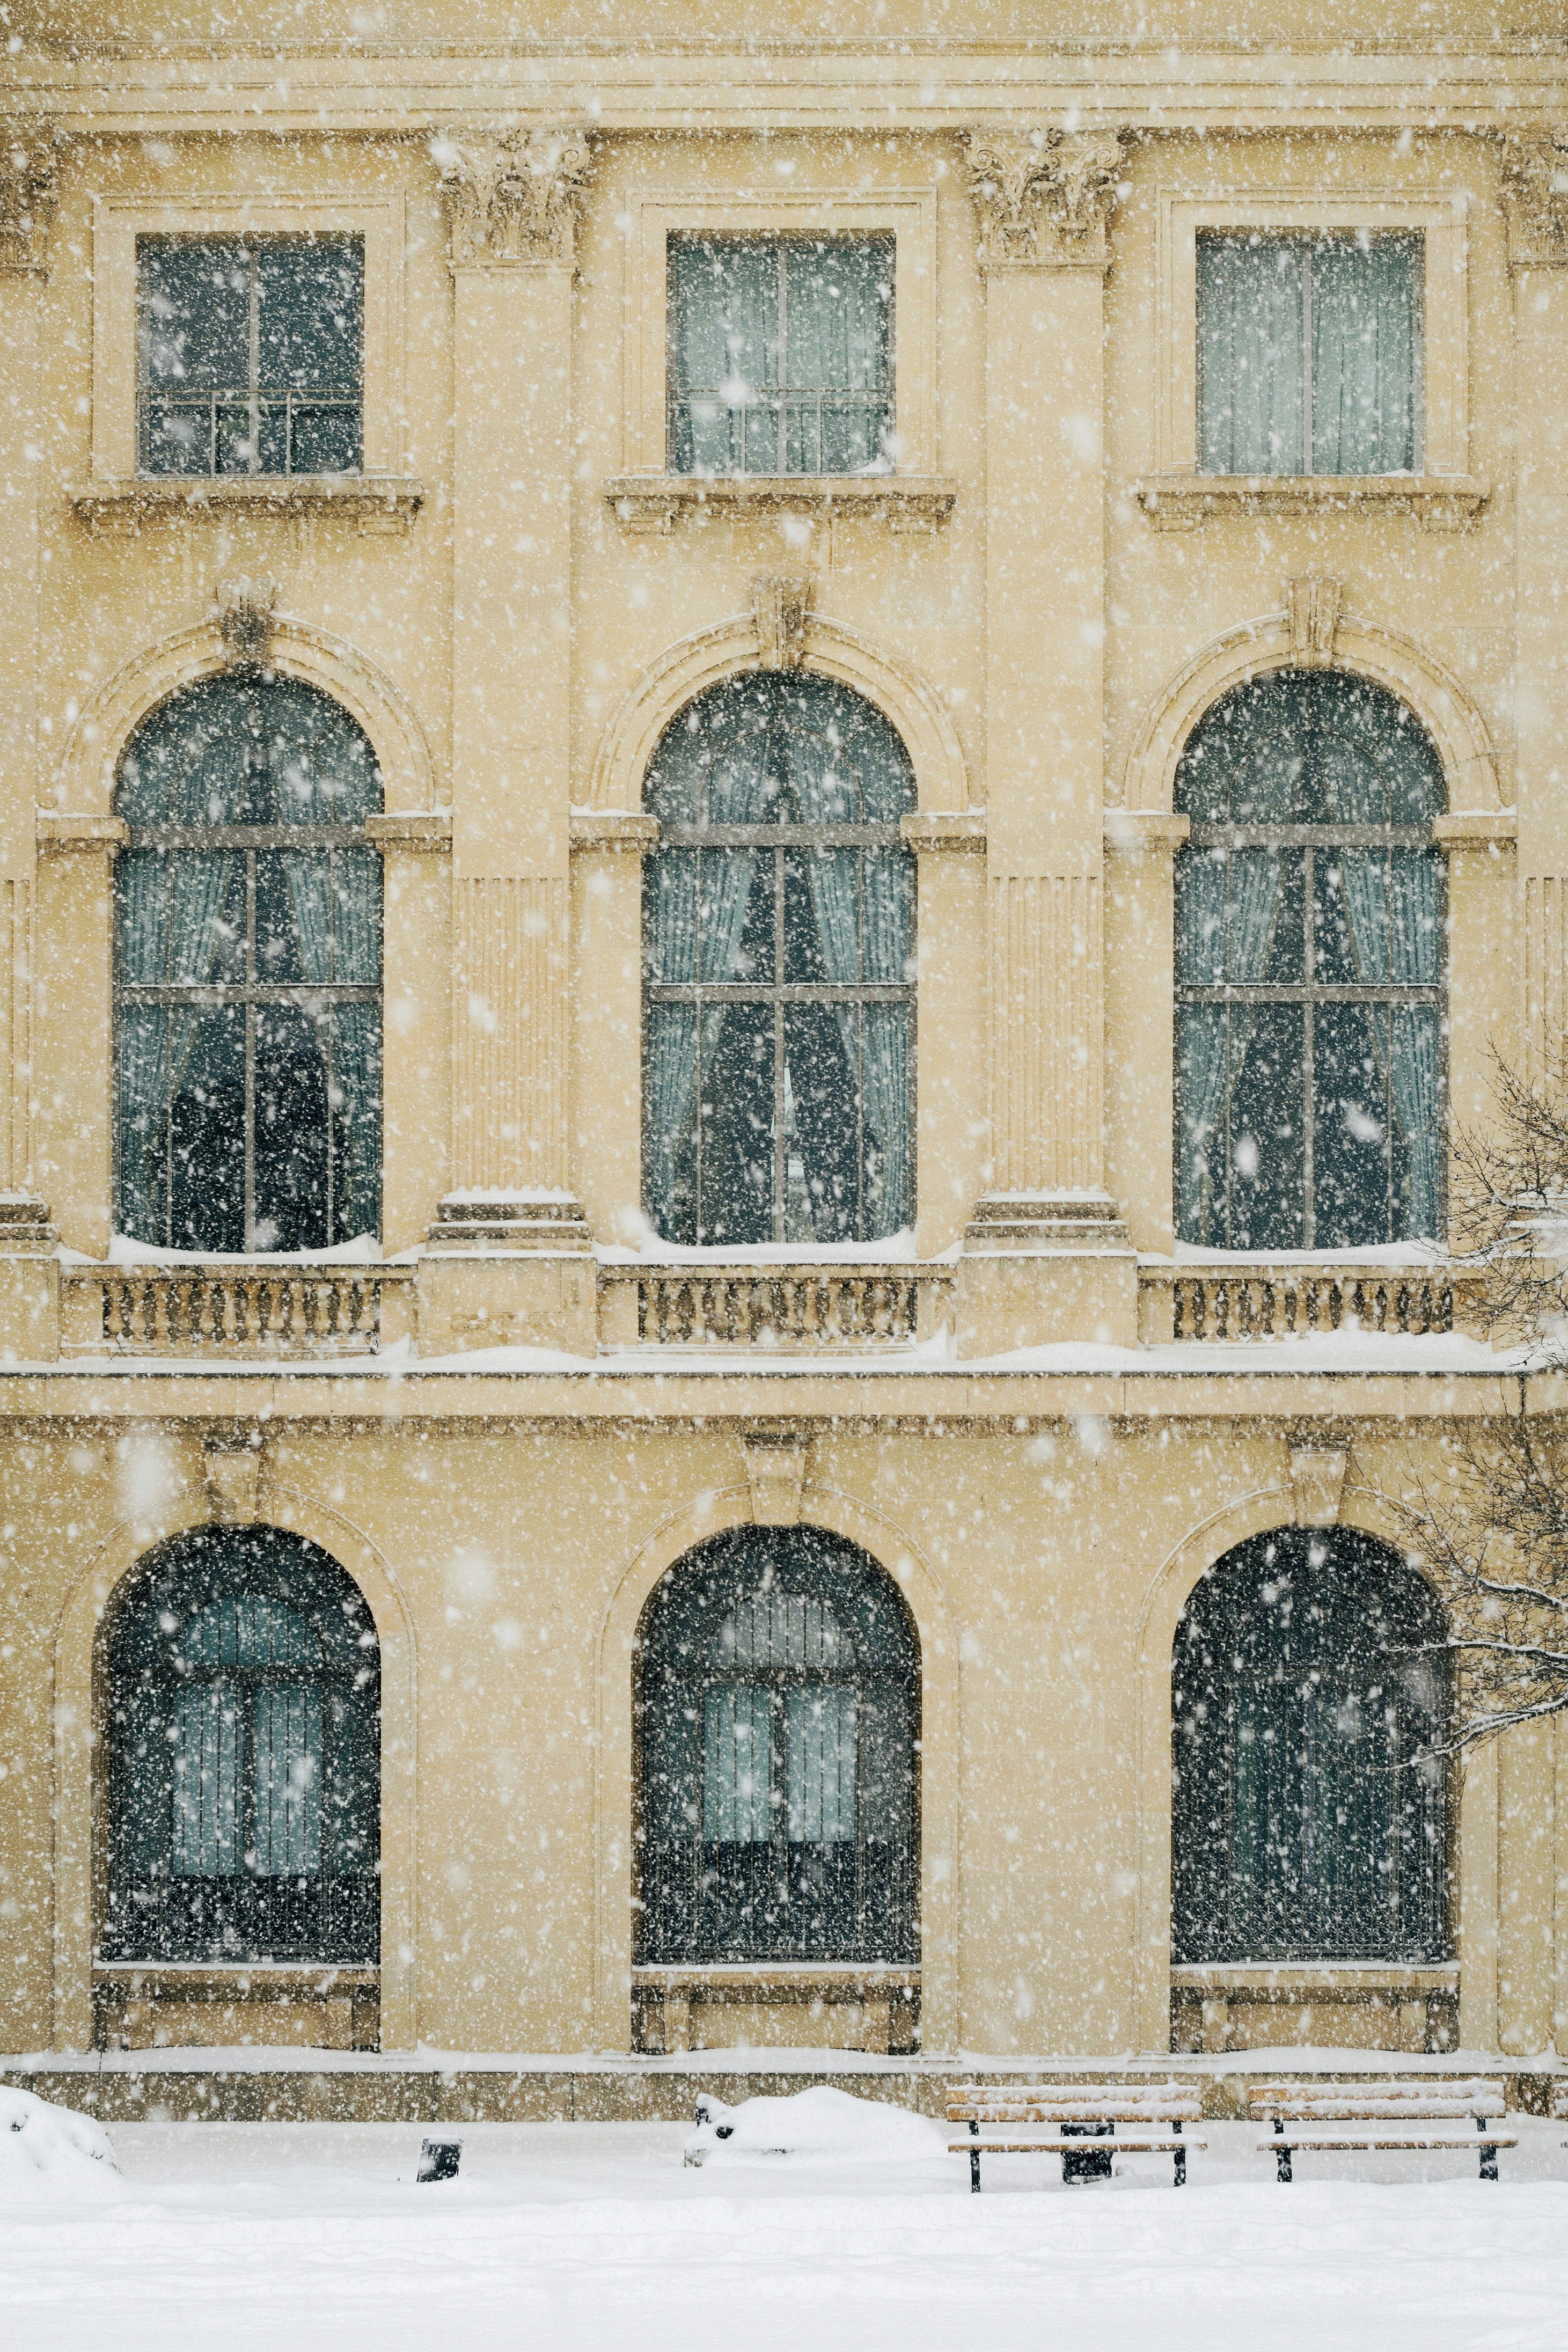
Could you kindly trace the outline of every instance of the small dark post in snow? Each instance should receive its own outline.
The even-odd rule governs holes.
[[[437,2181],[455,2179],[458,2174],[462,2147],[460,2140],[426,2140],[423,2141],[419,2166],[416,2177],[418,2182]]]

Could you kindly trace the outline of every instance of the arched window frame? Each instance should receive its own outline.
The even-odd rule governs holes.
[[[1363,1963],[1441,1964],[1451,1956],[1450,1788],[1445,1758],[1450,1689],[1443,1606],[1410,1561],[1362,1530],[1281,1528],[1255,1536],[1217,1559],[1189,1597],[1173,1634],[1172,1683],[1173,1781],[1172,1960],[1178,1965]],[[1273,1750],[1274,1763],[1251,1776],[1256,1818],[1244,1824],[1243,1736],[1257,1755],[1260,1735]],[[1332,1732],[1361,1748],[1342,1772],[1320,1763],[1317,1743]],[[1352,1843],[1385,1797],[1383,1852],[1356,1854]],[[1302,1746],[1281,1768],[1279,1737],[1296,1708]],[[1262,1870],[1250,1870],[1237,1849],[1248,1843]],[[1334,1847],[1335,1830],[1352,1842]]]
[[[119,1594],[105,1641],[108,1785],[103,1793],[107,1845],[100,1954],[110,1963],[299,1961],[374,1966],[380,1952],[381,1645],[368,1604],[339,1562],[287,1529],[211,1527],[196,1528],[156,1551]],[[258,1726],[259,1699],[316,1693],[313,1731],[319,1792],[315,1853],[302,1857],[257,1827],[258,1729],[266,1729],[269,1763],[291,1750],[281,1725]],[[204,1690],[228,1715],[235,1782],[216,1794],[232,1818],[214,1832],[216,1868],[180,1867],[181,1807],[174,1783],[178,1701]],[[190,1632],[216,1608],[256,1603],[301,1624],[315,1646],[314,1657],[217,1659],[188,1655]],[[275,1769],[269,1784],[274,1806],[280,1801]]]
[[[868,1213],[865,1019],[860,1025],[861,1072],[852,1075],[856,1164],[861,1191],[850,1228],[829,1236],[836,1242],[875,1242],[913,1223],[915,1206],[915,860],[904,843],[899,818],[916,808],[915,777],[907,750],[883,712],[855,690],[811,671],[746,671],[705,691],[670,723],[649,765],[644,787],[645,805],[660,819],[659,844],[644,863],[644,1057],[643,1115],[645,1207],[663,1239],[721,1244],[741,1238],[716,1228],[704,1141],[710,1096],[706,1014],[734,1005],[763,1004],[771,1010],[773,1038],[770,1230],[742,1239],[809,1247],[828,1236],[791,1231],[790,1170],[786,1138],[786,1024],[791,1008],[906,1007],[905,1108],[899,1146],[904,1170],[900,1212],[892,1222]],[[843,822],[727,823],[710,821],[706,778],[699,786],[700,805],[693,820],[661,808],[661,764],[668,747],[728,697],[760,688],[781,706],[791,689],[836,698],[880,739],[880,748],[900,774],[900,815]],[[845,850],[871,851],[897,863],[906,898],[900,980],[804,981],[790,978],[787,936],[791,860]],[[693,943],[693,977],[672,980],[660,959],[657,908],[665,859],[694,852],[702,859],[751,856],[769,858],[773,898],[771,975],[714,981],[700,973]],[[698,1118],[691,1232],[664,1232],[669,1215],[656,1171],[668,1142],[662,1129],[655,1064],[658,1007],[689,1007],[695,1015],[696,1054],[692,1088]],[[706,867],[700,862],[694,898],[707,911]],[[868,924],[861,898],[858,937],[862,969],[867,957]]]
[[[266,1057],[258,1052],[258,1026],[268,1006],[299,1008],[312,1023],[320,1044],[331,1118],[343,1097],[335,1064],[337,1007],[374,1006],[377,1016],[370,1048],[374,1104],[364,1113],[375,1134],[361,1142],[360,1156],[372,1173],[359,1184],[358,1230],[379,1233],[381,1049],[380,1015],[383,994],[382,870],[365,819],[380,808],[383,784],[374,750],[352,714],[321,688],[246,666],[184,687],[143,718],[121,756],[117,775],[116,807],[135,797],[132,767],[150,739],[193,699],[219,688],[241,699],[247,714],[246,772],[260,773],[268,762],[263,699],[274,687],[310,705],[363,744],[369,785],[364,813],[345,823],[178,823],[127,818],[126,853],[116,861],[113,984],[117,1114],[114,1123],[114,1191],[119,1227],[131,1232],[134,1210],[123,1166],[128,1119],[127,1014],[141,1007],[183,1007],[196,1014],[237,1006],[244,1021],[243,1234],[232,1237],[246,1255],[264,1255],[278,1245],[258,1216],[257,1080]],[[238,978],[150,982],[128,977],[127,887],[138,852],[167,857],[171,877],[181,854],[237,854],[245,860],[243,972]],[[329,905],[336,898],[337,859],[345,850],[363,858],[377,976],[371,981],[322,977],[269,982],[258,967],[258,858],[271,853],[326,852]],[[323,1180],[325,1236],[319,1247],[357,1236],[338,1229],[353,1190],[346,1172],[347,1150],[328,1146]],[[177,1247],[172,1145],[165,1148],[160,1232],[133,1237]],[[178,1089],[169,1089],[164,1117],[172,1119]]]
[[[919,1638],[901,1595],[876,1561],[844,1538],[814,1526],[785,1529],[743,1528],[712,1539],[674,1564],[648,1599],[638,1633],[634,1695],[637,1965],[792,1962],[919,1965],[921,1683]],[[855,1727],[853,1836],[797,1838],[788,1750],[790,1694],[823,1688],[849,1693]],[[709,1696],[752,1697],[753,1720],[765,1712],[773,1760],[770,1835],[735,1835],[745,1822],[712,1820],[706,1784]],[[767,1592],[790,1602],[815,1600],[834,1611],[849,1661],[753,1664],[712,1654],[736,1609]],[[692,1726],[694,1771],[689,1785],[671,1781],[669,1726]],[[688,1638],[706,1592],[713,1592],[705,1647]],[[676,1839],[663,1833],[679,1811],[692,1832]],[[868,1635],[884,1654],[868,1657]]]
[[[1391,1052],[1383,1072],[1388,1131],[1384,1231],[1347,1244],[1373,1248],[1405,1238],[1440,1239],[1447,1223],[1447,866],[1432,822],[1444,806],[1444,778],[1438,753],[1415,715],[1385,688],[1349,671],[1269,670],[1230,688],[1203,713],[1184,747],[1173,786],[1176,811],[1187,814],[1194,762],[1246,698],[1289,680],[1334,681],[1380,706],[1406,747],[1426,766],[1431,782],[1431,814],[1420,823],[1292,822],[1194,817],[1176,864],[1174,1206],[1177,1240],[1219,1248],[1264,1248],[1286,1252],[1346,1244],[1319,1234],[1325,1217],[1319,1196],[1320,1118],[1314,1092],[1316,1031],[1322,1009],[1337,1003],[1399,1012],[1429,1007],[1436,1014],[1435,1160],[1426,1215],[1412,1208],[1413,1230],[1402,1230],[1393,1138],[1398,1123]],[[1232,1013],[1280,1004],[1302,1007],[1302,1159],[1299,1233],[1258,1242],[1237,1218],[1233,1181],[1237,1140],[1231,1128],[1241,1068],[1229,1038]],[[1436,971],[1430,981],[1322,977],[1317,934],[1323,881],[1337,854],[1425,852],[1436,877]],[[1184,894],[1199,859],[1225,857],[1226,879],[1226,938],[1235,900],[1230,853],[1251,850],[1300,857],[1302,945],[1300,970],[1291,977],[1239,980],[1229,972],[1201,982],[1184,970]],[[1184,1155],[1194,1154],[1183,1013],[1202,1004],[1227,1008],[1226,1072],[1212,1147],[1203,1152],[1211,1171],[1217,1160],[1226,1171],[1219,1233],[1195,1232],[1184,1198]],[[1358,946],[1352,921],[1347,925],[1352,950]]]

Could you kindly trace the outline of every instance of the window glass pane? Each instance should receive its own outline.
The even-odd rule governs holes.
[[[321,1693],[312,1685],[258,1687],[254,1696],[254,1870],[262,1876],[314,1874],[321,1864]]]
[[[788,241],[784,247],[788,383],[790,387],[881,392],[888,384],[895,241],[889,236]]]
[[[173,1708],[174,1833],[171,1866],[174,1876],[229,1879],[240,1872],[244,1842],[243,1779],[245,1769],[245,1729],[240,1695],[231,1684],[220,1682],[178,1692]]]
[[[670,463],[676,472],[777,471],[776,407],[765,403],[754,421],[758,429],[747,447],[747,412],[778,382],[778,247],[769,242],[675,237],[668,249],[672,300]]]
[[[734,1003],[704,1014],[701,1026],[701,1161],[699,1224],[694,1239],[704,1244],[746,1245],[773,1239],[774,1145],[774,1015],[770,1004]]]
[[[1313,471],[1339,475],[1378,475],[1412,470],[1416,463],[1416,377],[1417,291],[1423,244],[1419,237],[1331,240],[1316,247],[1312,259]]]
[[[327,1247],[334,1240],[329,1211],[330,1134],[325,1039],[310,1014],[292,1005],[258,1005],[255,1011],[255,1246],[265,1251],[299,1251]]]
[[[363,294],[363,247],[359,239],[322,238],[261,244],[257,250],[260,388],[353,392],[361,382]]]
[[[338,1003],[331,1015],[333,1061],[330,1093],[334,1173],[334,1200],[331,1238],[334,1244],[379,1233],[383,1106],[382,1023],[379,1003]]]
[[[695,1005],[653,1003],[646,1007],[643,1145],[645,1202],[655,1230],[667,1240],[689,1247],[698,1240],[698,1138],[699,1013]]]
[[[1228,1246],[1244,1249],[1300,1249],[1304,1236],[1305,1153],[1304,1012],[1300,1005],[1259,1003],[1230,1006],[1230,1080],[1228,1159]]]
[[[181,398],[153,395],[144,404],[141,463],[145,472],[161,476],[210,477],[217,472],[213,438],[213,404],[206,397]]]
[[[1304,245],[1288,240],[1199,235],[1197,250],[1199,417],[1199,467],[1205,473],[1240,475],[1297,474],[1303,467],[1306,271]]]
[[[785,1063],[784,1085],[785,1238],[793,1242],[837,1242],[854,1237],[860,1227],[859,1008],[810,1005],[788,1007],[784,1015]]]
[[[339,983],[366,985],[379,982],[382,967],[382,920],[383,860],[374,849],[349,847],[331,852],[332,979]]]
[[[328,405],[296,400],[292,404],[289,469],[297,474],[320,475],[359,472],[363,463],[361,411],[357,404]]]
[[[773,958],[773,858],[769,852],[732,849],[700,852],[700,979],[719,982],[772,978]]]
[[[331,976],[331,897],[328,851],[280,852],[264,850],[256,853],[256,977],[263,982],[326,982]]]
[[[143,239],[138,241],[144,374],[151,385],[205,391],[244,388],[249,384],[249,250],[238,241]]]
[[[246,1104],[244,1011],[231,1004],[207,1013],[183,1006],[170,1010],[168,1038],[171,1093],[168,1243],[179,1248],[238,1254],[246,1249],[245,1193]]]
[[[1388,1092],[1389,1016],[1387,1007],[1331,1002],[1316,1008],[1314,1050],[1316,1245],[1321,1248],[1371,1246],[1394,1237]]]
[[[710,1689],[706,1695],[704,1727],[703,1836],[708,1843],[766,1843],[773,1835],[772,1720],[770,1696],[765,1689],[743,1686]]]
[[[700,877],[700,852],[694,849],[662,848],[645,861],[644,922],[644,950],[646,977],[656,982],[689,983],[696,982]]]
[[[852,849],[812,849],[791,853],[784,861],[784,979],[792,983],[857,982],[860,978],[859,853]]]
[[[833,1844],[854,1841],[856,1830],[856,1704],[854,1689],[841,1685],[806,1685],[789,1688],[785,1694],[786,1801],[788,1840],[793,1843]]]

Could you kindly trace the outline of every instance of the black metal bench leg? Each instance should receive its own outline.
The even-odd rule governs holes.
[[[1498,2148],[1494,2144],[1483,2144],[1480,2149],[1479,2176],[1483,2180],[1499,2180]]]
[[[1184,2148],[1177,2148],[1173,2155],[1173,2186],[1178,2189],[1185,2184],[1186,2173],[1186,2152]]]
[[[980,2152],[976,2149],[971,2149],[970,2154],[971,2185],[973,2193],[979,2194],[981,2189]]]
[[[1276,2148],[1277,2179],[1281,2184],[1290,2184],[1292,2178],[1291,2149],[1288,2144]]]

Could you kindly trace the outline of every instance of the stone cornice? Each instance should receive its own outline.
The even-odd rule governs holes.
[[[477,132],[447,133],[430,142],[450,215],[453,269],[574,263],[577,229],[592,160],[586,135],[577,128],[537,127],[509,131],[497,137]]]
[[[44,275],[47,266],[48,236],[56,205],[55,166],[47,125],[22,121],[0,121],[0,276]]]
[[[1107,229],[1121,182],[1122,149],[1119,132],[1069,133],[1037,127],[1025,130],[992,129],[969,132],[965,142],[966,175],[981,224],[981,265],[989,271],[1009,267],[1109,267],[1110,252]]]

